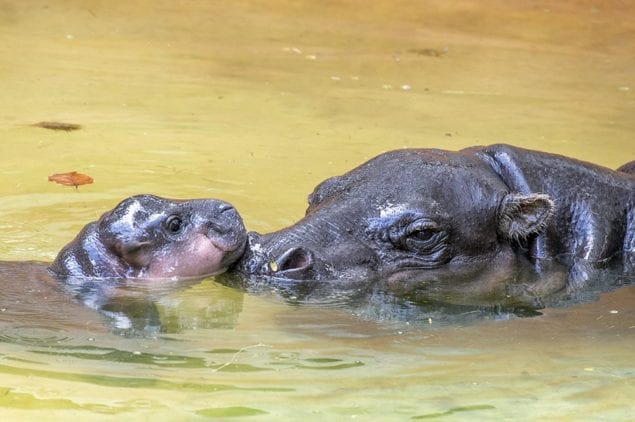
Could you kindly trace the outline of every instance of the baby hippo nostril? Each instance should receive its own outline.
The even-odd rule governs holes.
[[[246,237],[246,233],[243,222],[235,208],[229,204],[223,202],[216,210],[216,211],[207,222],[206,224],[211,233],[213,233],[224,236],[229,235],[230,237],[237,236],[244,238]]]
[[[307,273],[314,266],[314,257],[312,252],[300,247],[289,249],[285,252],[273,262],[271,268],[275,272],[284,272],[286,276],[297,274],[299,275]]]
[[[222,214],[227,211],[234,210],[234,207],[231,205],[227,203],[222,203],[219,207],[218,212],[219,210],[219,214]]]

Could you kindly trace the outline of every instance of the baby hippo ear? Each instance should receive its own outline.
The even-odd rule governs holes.
[[[509,193],[503,198],[499,207],[498,218],[498,233],[509,239],[516,240],[524,239],[533,234],[538,234],[545,228],[554,212],[556,206],[547,194],[523,194]]]

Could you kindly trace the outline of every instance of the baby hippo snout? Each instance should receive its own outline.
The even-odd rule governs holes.
[[[202,217],[207,219],[207,222],[202,222],[201,227],[205,227],[207,231],[206,235],[217,249],[226,253],[223,259],[222,263],[227,266],[234,262],[242,255],[247,239],[246,231],[242,220],[236,209],[231,204],[217,200],[205,200],[210,202],[210,211],[209,215]]]

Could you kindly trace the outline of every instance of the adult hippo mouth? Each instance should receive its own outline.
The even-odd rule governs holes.
[[[549,295],[565,290],[583,289],[596,271],[617,266],[629,280],[634,277],[635,245],[635,178],[626,171],[615,171],[564,157],[502,145],[488,147],[476,147],[456,152],[426,149],[401,150],[385,153],[340,176],[331,178],[318,185],[310,196],[306,215],[292,226],[267,234],[250,233],[245,254],[234,268],[248,280],[264,279],[271,283],[304,284],[308,281],[328,281],[331,285],[353,283],[364,280],[370,283],[381,282],[398,291],[415,291],[443,300],[475,303],[530,302],[534,304]]]

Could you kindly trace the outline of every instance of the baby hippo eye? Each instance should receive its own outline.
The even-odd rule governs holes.
[[[174,215],[167,218],[165,222],[165,226],[168,232],[172,234],[176,234],[180,232],[182,228],[183,224],[183,222],[180,217]]]

